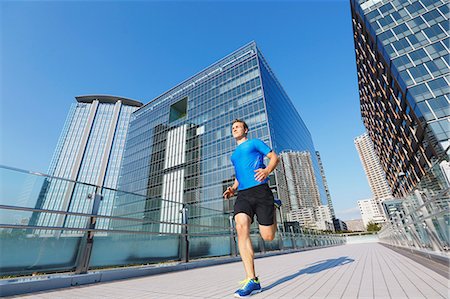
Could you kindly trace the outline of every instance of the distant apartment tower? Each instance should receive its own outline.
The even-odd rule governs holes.
[[[299,222],[302,227],[314,227],[316,221],[313,208],[295,208],[297,209],[292,209],[287,215],[287,221],[290,222]]]
[[[149,102],[134,113],[126,143],[126,150],[121,170],[119,189],[144,195],[145,202],[132,202],[119,198],[117,202],[116,215],[124,215],[171,223],[157,224],[141,228],[162,233],[178,232],[180,225],[179,209],[184,203],[189,205],[190,223],[216,226],[220,223],[226,221],[223,225],[228,225],[228,218],[224,218],[222,212],[227,213],[232,211],[234,198],[225,202],[222,195],[226,188],[234,183],[234,170],[230,158],[237,145],[231,134],[231,122],[237,118],[245,120],[250,128],[248,137],[262,140],[278,153],[288,149],[315,153],[311,135],[291,101],[272,71],[256,44],[251,42],[172,88]],[[312,175],[316,181],[321,194],[315,194],[314,201],[326,204],[326,198],[317,160],[315,155],[312,159]],[[280,197],[280,180],[278,172],[270,175],[270,186],[274,195]],[[181,160],[171,160],[177,155]],[[200,229],[194,226],[191,230]]]
[[[76,96],[76,102],[71,107],[49,168],[49,175],[56,177],[98,186],[101,188],[88,185],[50,178],[45,181],[35,208],[84,213],[91,213],[93,200],[87,196],[100,191],[104,197],[101,203],[99,213],[105,215],[111,215],[113,206],[114,191],[100,189],[103,188],[116,188],[119,177],[119,173],[129,121],[132,113],[143,104],[127,98],[105,95]],[[87,222],[86,217],[78,217],[44,213],[32,215],[30,223],[38,226],[81,227]],[[98,219],[97,228],[108,228],[108,222],[103,219]]]
[[[316,155],[318,160],[319,165],[324,186],[325,192],[327,197],[328,207],[331,214],[332,219],[336,218],[334,209],[333,204],[331,198],[331,196],[326,178],[324,168],[321,159],[319,151],[316,151]]]
[[[385,218],[384,213],[379,210],[379,206],[375,200],[373,199],[367,199],[363,200],[360,200],[357,202],[359,207],[363,223],[366,228],[369,222],[378,223],[384,223],[386,219]]]
[[[407,1],[389,0],[382,1],[366,0],[351,0],[351,6],[361,111],[363,122],[373,143],[394,195],[400,197],[411,191],[434,164],[448,159],[450,140],[449,57],[449,35],[448,24],[449,8],[448,1],[434,0],[411,0]]]
[[[306,151],[300,152],[288,151],[279,154],[280,161],[278,178],[282,184],[280,188],[279,195],[283,201],[285,206],[285,211],[289,213],[292,210],[296,210],[306,208],[313,208],[321,205],[320,195],[316,177],[314,172],[311,153]]]
[[[320,230],[329,230],[334,231],[333,221],[334,217],[333,218],[329,207],[330,206],[322,205],[317,207],[316,208],[315,206],[314,211],[316,222],[316,228]]]
[[[386,175],[381,165],[378,157],[375,151],[372,141],[366,132],[359,137],[355,138],[354,142],[357,150],[364,170],[370,187],[375,198],[379,201],[383,199],[390,198],[392,197],[392,193],[390,188],[386,179]]]

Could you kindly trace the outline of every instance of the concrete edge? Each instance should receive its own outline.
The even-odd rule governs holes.
[[[407,248],[399,246],[395,246],[390,244],[380,242],[380,244],[422,265],[446,278],[450,278],[450,257],[427,251],[420,250],[412,248]]]
[[[165,266],[157,265],[128,268],[121,268],[109,270],[105,270],[93,271],[86,274],[56,274],[43,277],[29,277],[14,279],[0,281],[0,297],[13,296],[45,291],[49,291],[83,285],[108,282],[161,274],[166,273],[193,269],[218,265],[242,261],[239,256],[228,256],[226,257],[218,257],[205,260],[198,260],[186,263],[181,262],[174,265],[169,265]],[[288,254],[337,246],[340,245],[330,245],[328,246],[323,246],[273,251],[262,253],[255,253],[255,259]]]
[[[446,256],[438,254],[433,252],[420,250],[413,248],[396,246],[389,244],[380,242],[380,244],[392,249],[396,249],[406,251],[435,261],[441,264],[448,266],[450,266],[450,256]]]

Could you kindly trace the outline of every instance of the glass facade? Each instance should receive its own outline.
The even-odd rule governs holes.
[[[295,108],[268,66],[256,44],[252,42],[224,58],[148,103],[133,114],[128,135],[118,188],[123,191],[138,193],[146,196],[146,202],[127,202],[126,197],[116,199],[116,215],[177,223],[181,222],[179,210],[185,204],[189,204],[189,222],[204,225],[215,225],[229,226],[228,219],[222,215],[232,211],[233,200],[224,201],[222,195],[226,188],[234,182],[234,169],[229,158],[237,145],[231,134],[231,121],[237,118],[245,120],[250,128],[248,137],[261,139],[278,153],[287,150],[308,150],[313,158],[316,180],[320,182],[321,202],[325,205],[327,201],[311,136]],[[174,231],[177,225],[158,225],[145,228],[162,232]],[[276,196],[278,191],[276,174],[271,174],[270,184]]]
[[[108,188],[116,188],[129,120],[132,113],[142,104],[131,100],[108,96],[83,96],[77,98],[77,103],[73,104],[70,111],[50,165],[49,172],[51,176],[64,178]],[[92,208],[92,199],[85,195],[96,193],[95,187],[87,185],[75,185],[68,181],[47,179],[42,189],[36,208],[54,210],[84,213],[90,213]],[[48,226],[81,227],[86,220],[75,217],[44,213],[34,215],[30,221],[32,225]],[[113,207],[113,199],[106,190],[99,214],[110,214]],[[100,219],[97,228],[107,228],[109,224],[104,219]]]
[[[364,123],[379,155],[391,187],[396,196],[413,188],[427,172],[434,163],[443,159],[448,159],[450,142],[449,34],[448,25],[448,1],[430,0],[352,0],[351,3],[359,86],[361,99],[361,110]],[[405,173],[405,179],[398,179],[398,173]]]

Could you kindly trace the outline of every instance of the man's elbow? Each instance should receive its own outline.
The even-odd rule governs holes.
[[[275,166],[278,165],[280,159],[279,158],[277,154],[273,151],[270,154],[270,160],[273,160],[275,164]]]

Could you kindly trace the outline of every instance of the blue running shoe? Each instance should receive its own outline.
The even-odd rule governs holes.
[[[281,207],[282,203],[282,201],[280,199],[276,198],[274,198],[274,204],[277,209],[279,209]]]
[[[250,296],[258,293],[262,291],[260,283],[258,278],[253,278],[255,279],[247,279],[243,281],[240,282],[243,286],[234,293],[234,296],[238,298],[246,298]]]

